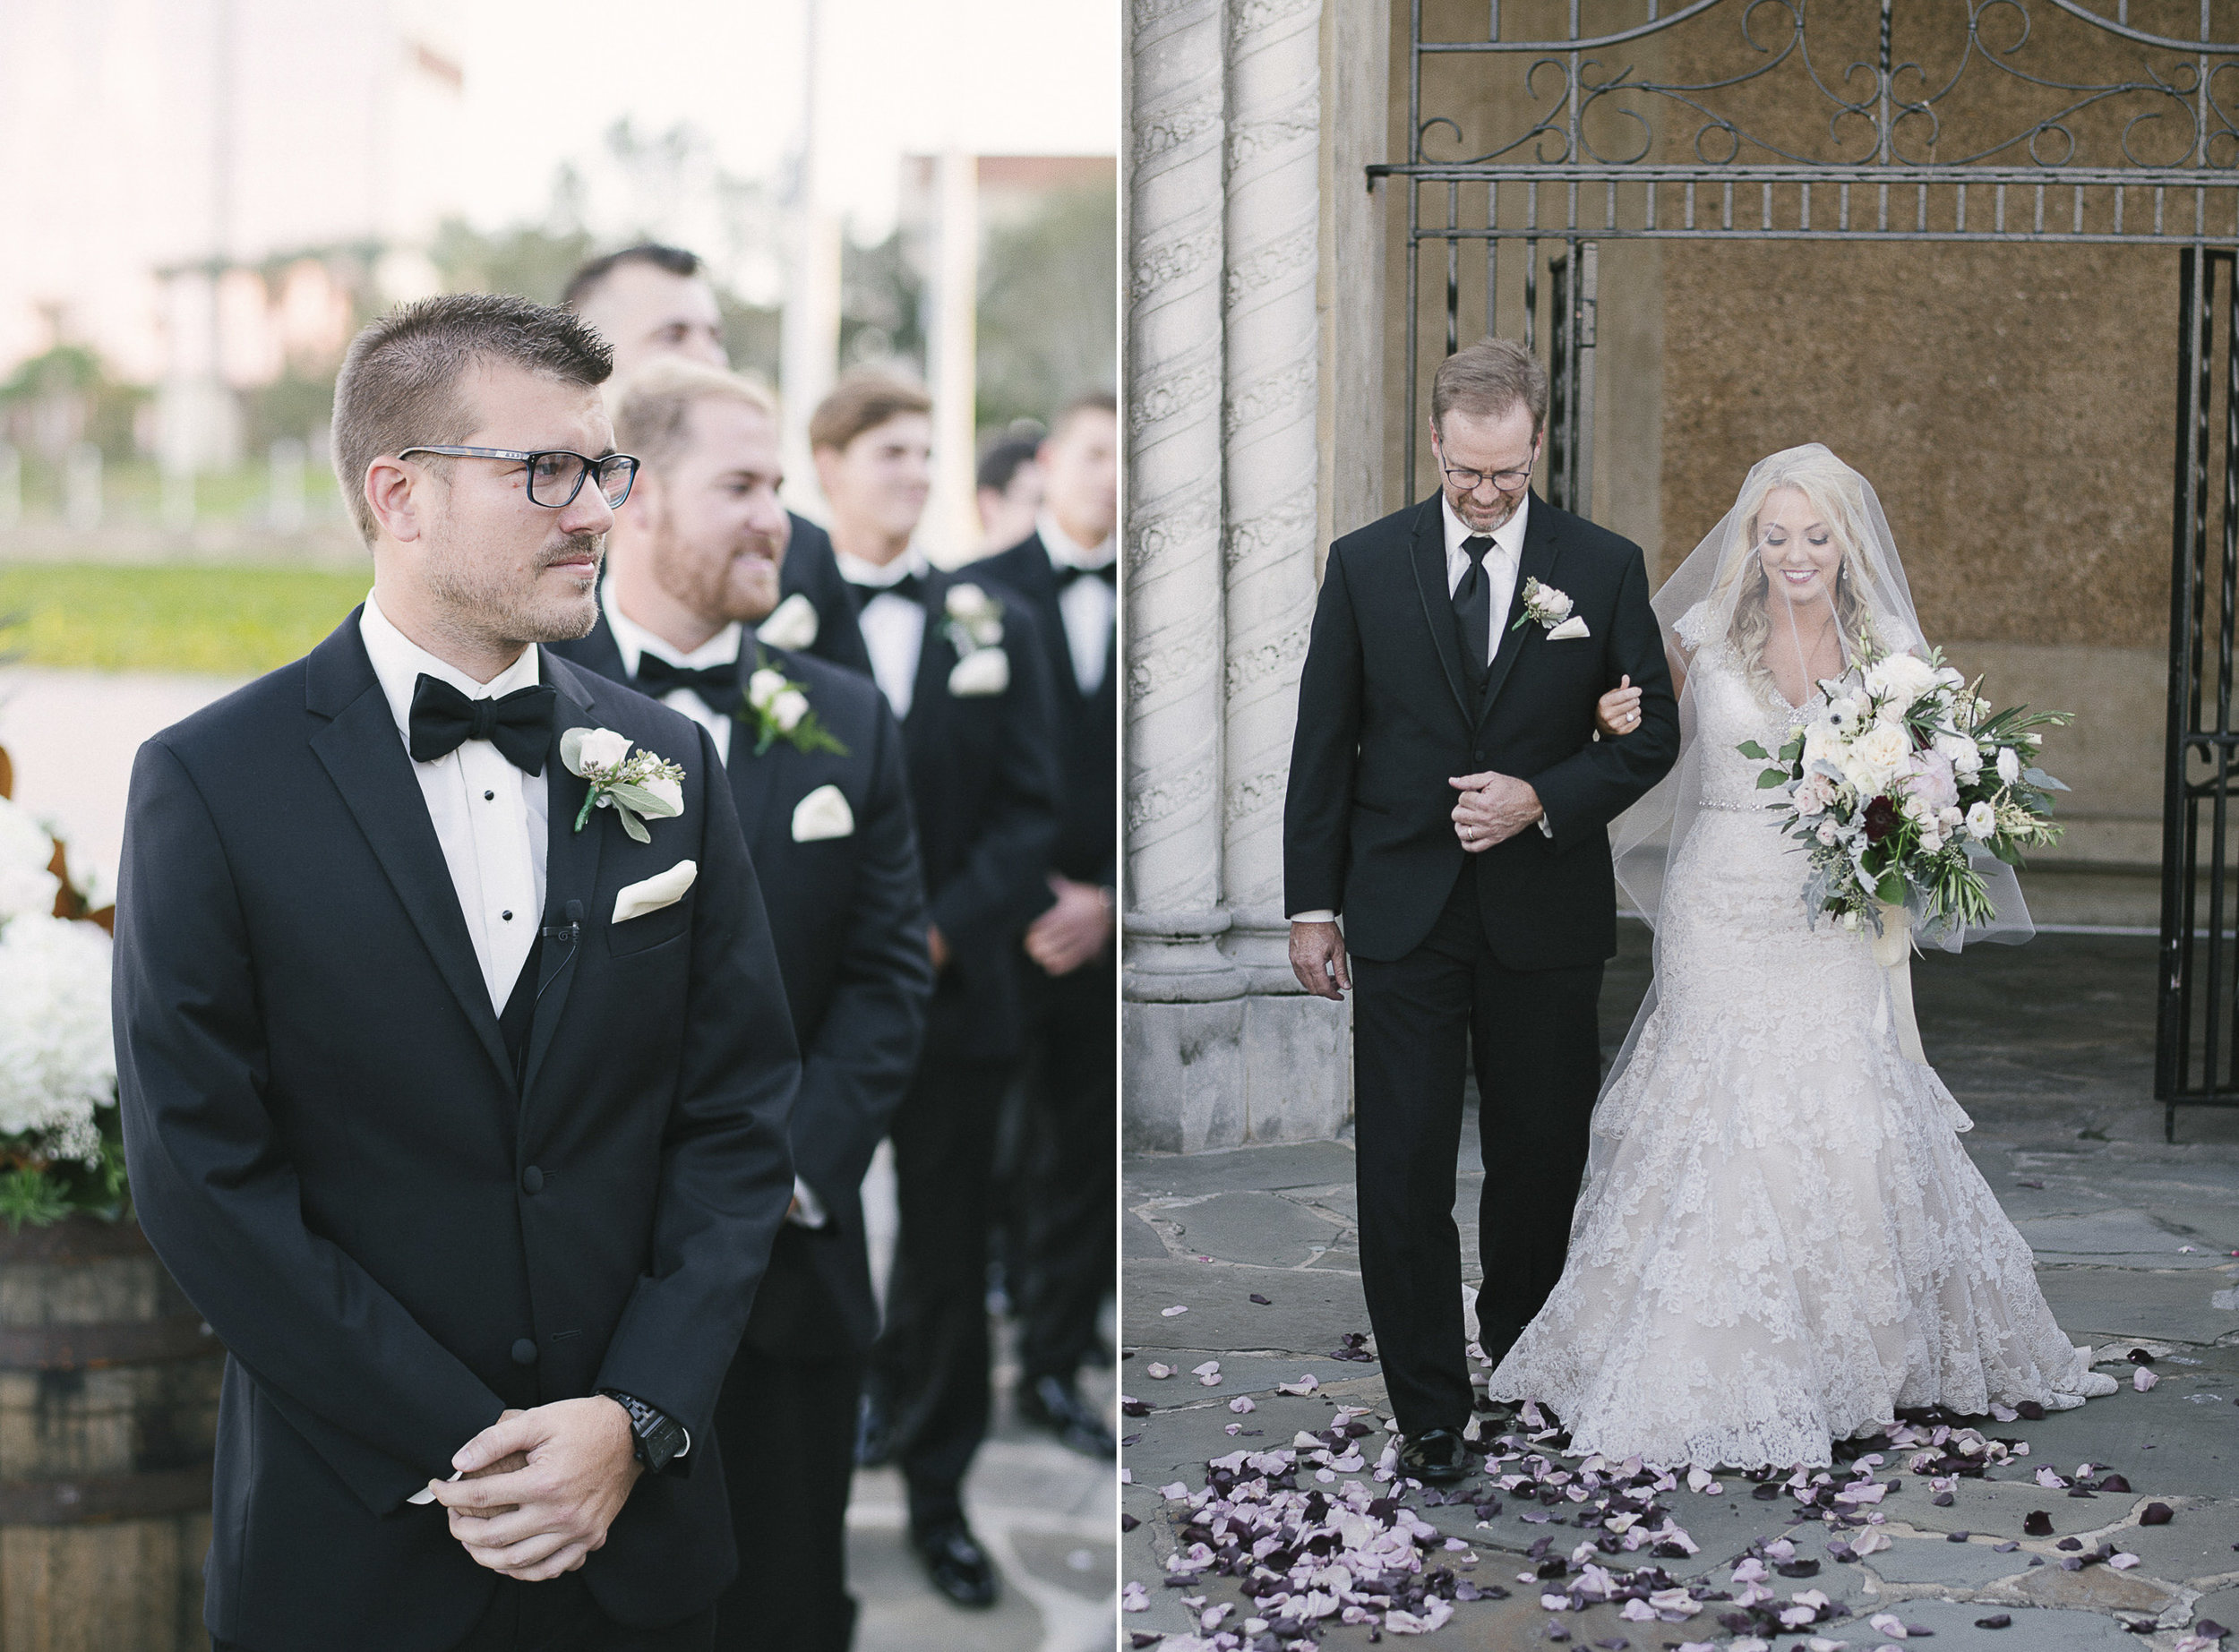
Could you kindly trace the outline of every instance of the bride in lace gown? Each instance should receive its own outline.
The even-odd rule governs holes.
[[[1753,468],[1733,510],[1657,595],[1682,691],[1683,756],[1669,779],[1618,826],[1619,877],[1655,925],[1655,984],[1593,1116],[1593,1155],[1560,1283],[1488,1381],[1492,1398],[1551,1405],[1579,1451],[1706,1467],[1828,1464],[1832,1442],[1892,1423],[1896,1408],[1940,1405],[1969,1416],[2027,1400],[2064,1408],[2115,1388],[2060,1331],[2037,1286],[2030,1251],[1958,1142],[1971,1123],[1931,1066],[1905,1058],[1870,936],[1806,921],[1803,858],[1780,833],[1744,741],[1774,751],[1859,652],[1921,647],[1907,585],[1871,485],[1816,443],[1773,455]],[[2009,873],[1992,880],[2002,938],[2027,938],[2019,891]]]

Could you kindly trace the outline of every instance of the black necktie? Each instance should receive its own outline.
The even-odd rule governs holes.
[[[919,603],[923,602],[922,582],[919,575],[912,572],[893,584],[880,586],[859,584],[850,581],[849,587],[854,594],[858,613],[877,596],[891,595]]]
[[[417,679],[409,716],[408,749],[415,761],[430,762],[447,755],[468,740],[487,740],[510,762],[531,776],[541,773],[553,744],[556,692],[551,685],[533,685],[494,698],[471,698],[450,684],[423,672]]]
[[[1465,569],[1451,596],[1468,675],[1472,682],[1481,680],[1488,671],[1490,651],[1490,583],[1482,561],[1494,544],[1488,535],[1470,535],[1463,545],[1467,561]]]
[[[711,709],[725,709],[737,695],[739,687],[738,659],[702,668],[682,667],[649,652],[641,652],[634,685],[642,692],[657,700],[677,689],[692,689]]]
[[[1084,578],[1101,580],[1116,590],[1117,559],[1097,567],[1088,568],[1068,565],[1053,569],[1058,591],[1061,594]]]

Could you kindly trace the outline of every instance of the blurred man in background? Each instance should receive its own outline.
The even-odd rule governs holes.
[[[998,1115],[1023,1041],[1019,937],[1052,900],[1044,877],[1059,830],[1057,763],[1048,657],[1029,603],[973,569],[962,574],[935,569],[914,541],[931,490],[931,402],[921,386],[889,372],[861,369],[844,377],[811,420],[811,441],[830,518],[836,565],[852,587],[849,610],[832,616],[826,632],[858,631],[877,683],[901,723],[927,891],[930,954],[938,977],[919,1073],[891,1126],[901,1221],[884,1329],[871,1359],[863,1460],[897,1462],[906,1483],[911,1541],[937,1588],[961,1605],[988,1605],[997,1597],[995,1568],[966,1521],[960,1487],[989,1424],[991,1364],[985,1293],[989,1188]]]
[[[648,243],[628,247],[586,262],[567,283],[562,300],[610,343],[616,361],[608,397],[616,407],[624,387],[648,362],[674,355],[719,368],[729,367],[720,305],[701,259],[688,250]],[[833,638],[819,637],[814,621],[822,614],[845,612],[845,584],[832,563],[830,542],[819,525],[788,510],[789,542],[782,548],[782,595],[801,595],[802,602],[789,605],[777,629],[788,644],[866,675],[871,666],[852,628],[840,628]]]
[[[620,398],[616,433],[641,460],[632,511],[616,516],[599,618],[590,635],[557,651],[667,704],[707,728],[723,761],[759,881],[803,1066],[790,1126],[796,1192],[715,1413],[742,1567],[718,1606],[716,1647],[730,1652],[845,1652],[857,1610],[845,1588],[845,1520],[863,1365],[878,1327],[859,1190],[877,1145],[913,1076],[933,983],[898,727],[874,684],[854,672],[760,644],[752,629],[776,607],[786,541],[776,403],[758,382],[681,356],[642,366]]]
[[[1037,460],[1039,443],[1031,423],[1023,432],[1015,428],[988,445],[979,462],[976,476],[976,503],[987,552],[999,552],[1018,544],[1033,532],[1042,497],[1042,480]]]
[[[1114,1276],[1118,1000],[1113,918],[1117,838],[1117,424],[1114,398],[1102,392],[1077,398],[1059,414],[1035,459],[1045,491],[1034,528],[1021,543],[974,568],[1023,595],[1033,612],[1052,678],[1061,763],[1061,827],[1045,877],[1055,902],[1034,920],[1025,937],[1030,1035],[1025,1078],[1030,1118],[1025,1174],[1015,1196],[1024,1242],[1011,1246],[1013,1298],[1021,1321],[1018,1412],[1084,1453],[1108,1458],[1115,1449],[1111,1429],[1077,1394],[1077,1371],[1099,1344],[1098,1317]]]

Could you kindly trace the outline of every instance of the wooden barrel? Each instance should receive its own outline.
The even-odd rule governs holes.
[[[0,1652],[186,1652],[209,1647],[202,1618],[202,1568],[210,1536],[210,1477],[224,1351],[156,1258],[137,1226],[81,1217],[12,1234],[0,1227]]]

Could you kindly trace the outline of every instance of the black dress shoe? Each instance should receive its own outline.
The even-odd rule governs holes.
[[[1438,1426],[1404,1442],[1399,1454],[1400,1473],[1429,1485],[1448,1484],[1463,1479],[1472,1471],[1464,1440],[1457,1429]]]
[[[960,1515],[911,1532],[910,1541],[936,1589],[959,1605],[978,1608],[992,1605],[998,1592],[995,1567]]]
[[[1022,1384],[1016,1393],[1016,1407],[1022,1419],[1051,1431],[1067,1447],[1086,1456],[1109,1459],[1116,1451],[1115,1437],[1096,1413],[1082,1399],[1070,1382],[1053,1375],[1044,1375],[1027,1384]]]

